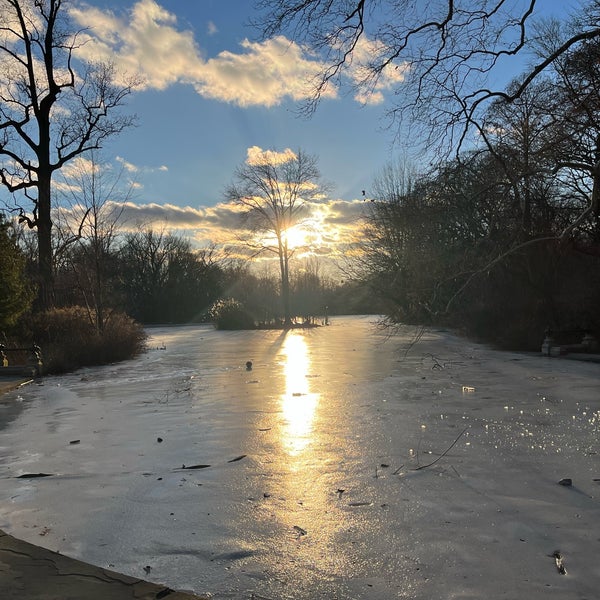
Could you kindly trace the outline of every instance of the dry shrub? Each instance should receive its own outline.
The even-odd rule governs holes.
[[[32,321],[30,336],[41,347],[45,373],[58,373],[70,371],[83,366],[101,365],[133,358],[144,350],[146,335],[141,325],[123,313],[113,313],[101,332],[97,329],[86,308],[78,306],[53,309],[35,315]]]

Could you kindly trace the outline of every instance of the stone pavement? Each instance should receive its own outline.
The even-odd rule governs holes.
[[[164,598],[168,600],[200,600],[200,597],[189,593],[175,591],[168,588],[81,562],[17,539],[0,530],[0,599],[8,600],[156,600]]]
[[[111,571],[82,562],[20,540],[0,530],[0,600],[134,600],[202,600],[202,597],[190,593],[179,591]],[[0,395],[17,388],[28,382],[24,379],[0,377]]]

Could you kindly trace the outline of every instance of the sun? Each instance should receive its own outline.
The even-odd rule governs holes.
[[[289,250],[302,250],[311,253],[311,249],[324,245],[324,233],[325,229],[323,221],[323,215],[319,214],[312,214],[309,218],[305,219],[289,228],[285,233],[285,240],[286,238]]]
[[[296,225],[286,230],[285,237],[287,241],[288,248],[293,250],[299,248],[309,245],[309,240],[312,236],[310,232],[305,228],[301,225]]]

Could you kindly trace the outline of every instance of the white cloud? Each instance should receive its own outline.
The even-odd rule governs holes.
[[[139,171],[137,170],[139,170],[137,166],[127,161],[123,158],[117,155],[116,160],[116,161],[120,163],[127,172],[134,173]]]
[[[116,63],[118,70],[126,74],[139,74],[144,82],[141,87],[164,89],[177,82],[191,83],[195,81],[195,74],[204,62],[191,31],[180,31],[176,29],[177,20],[175,15],[170,13],[153,0],[139,0],[131,9],[128,20],[109,11],[105,12],[93,7],[84,6],[72,9],[70,14],[80,26],[88,28],[86,35],[86,43],[79,49],[79,55],[86,60],[111,60]]]
[[[353,54],[353,60],[347,67],[346,74],[359,90],[355,95],[355,100],[363,104],[381,104],[384,100],[384,92],[393,89],[403,82],[409,69],[408,63],[391,63],[384,68],[377,80],[371,80],[371,72],[369,65],[377,55],[385,55],[387,49],[380,43],[364,36],[359,39]]]
[[[279,104],[286,98],[298,101],[308,98],[313,90],[311,84],[321,68],[320,63],[306,58],[301,47],[281,36],[256,44],[245,39],[241,44],[243,53],[225,51],[206,62],[195,85],[196,90],[203,96],[233,103],[243,106],[261,105],[269,107]],[[323,97],[335,97],[337,91],[330,85],[323,93]]]
[[[84,174],[100,173],[100,164],[89,158],[79,155],[68,162],[62,167],[60,172],[63,179],[68,180],[76,178],[80,178]]]
[[[154,166],[139,166],[128,161],[124,158],[120,156],[116,156],[115,160],[121,165],[123,169],[129,173],[134,174],[139,174],[137,173],[146,174],[154,173],[158,172],[163,173],[170,171],[167,165]]]
[[[282,164],[293,160],[297,158],[296,154],[292,150],[288,148],[281,152],[269,150],[264,150],[257,146],[253,146],[247,149],[247,155],[246,164],[253,166],[264,165],[273,165]]]
[[[112,60],[125,78],[135,75],[141,79],[140,88],[163,90],[176,83],[192,85],[199,94],[205,97],[242,106],[275,106],[288,98],[297,101],[308,98],[312,91],[311,83],[323,67],[316,58],[308,54],[303,48],[281,36],[259,43],[246,40],[241,42],[240,52],[224,51],[206,60],[191,31],[178,30],[176,16],[162,7],[154,0],[138,0],[126,15],[106,11],[87,5],[72,8],[70,14],[80,27],[87,29],[80,37],[85,42],[78,50],[80,56],[87,60]],[[331,85],[323,90],[322,97],[337,97],[336,87]],[[209,35],[217,31],[213,24],[209,24]]]
[[[207,25],[207,32],[209,36],[216,35],[214,34],[218,33],[218,29],[216,25],[211,21],[209,21]]]
[[[81,192],[81,187],[78,185],[66,181],[58,180],[53,181],[53,189],[58,192],[68,195],[69,194],[75,194]]]
[[[248,230],[242,208],[232,203],[223,202],[214,206],[182,207],[167,203],[161,204],[157,203],[115,202],[108,200],[102,207],[109,214],[118,214],[119,229],[124,233],[133,233],[148,229],[169,233],[188,238],[198,247],[212,246],[225,251],[230,257],[247,255],[250,251],[248,246],[240,241],[244,239],[257,241],[256,232]],[[308,203],[305,217],[299,226],[304,233],[306,246],[297,248],[296,258],[312,256],[321,257],[333,262],[345,259],[356,243],[365,206],[362,201],[331,200],[324,203]],[[81,206],[74,204],[59,207],[62,220],[78,222],[82,211]],[[273,255],[267,254],[261,260],[268,262]]]
[[[232,247],[240,244],[239,239],[255,236],[253,232],[249,231],[243,217],[244,209],[233,203],[223,202],[214,206],[182,207],[167,203],[163,204],[155,203],[143,204],[128,202],[123,204],[123,222],[133,231],[145,228],[164,229],[169,232],[190,237],[200,244],[213,243],[223,247]],[[327,202],[308,203],[302,227],[306,232],[307,239],[311,239],[311,251],[316,254],[333,257],[342,255],[348,247],[355,243],[365,205],[362,201],[331,200]]]

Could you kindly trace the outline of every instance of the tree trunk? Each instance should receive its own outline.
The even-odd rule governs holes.
[[[38,294],[38,308],[42,310],[52,307],[55,303],[52,238],[51,201],[51,173],[40,168],[38,174],[38,203],[37,228],[38,250],[39,287]]]
[[[51,181],[53,172],[50,163],[50,111],[57,95],[49,93],[40,104],[37,120],[39,135],[39,143],[36,153],[38,158],[37,181],[37,224],[39,285],[38,296],[38,309],[43,310],[53,307],[55,303],[53,256],[52,242],[51,195]]]
[[[284,328],[291,328],[290,294],[289,277],[289,260],[287,244],[280,240],[278,245],[281,279],[281,295],[284,317]]]
[[[285,273],[282,279],[282,297],[284,313],[284,327],[288,328],[292,325],[290,305],[290,293],[289,276],[288,261],[286,256],[285,263]]]

